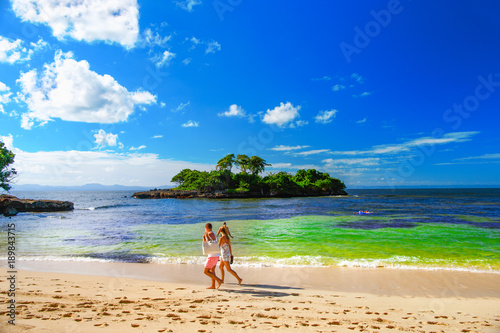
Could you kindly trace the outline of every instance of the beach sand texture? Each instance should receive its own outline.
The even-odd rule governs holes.
[[[233,277],[226,274],[226,283],[218,290],[205,290],[209,283],[200,265],[158,265],[103,263],[78,263],[78,267],[90,275],[24,270],[17,271],[16,314],[16,326],[7,324],[7,293],[3,287],[0,296],[0,323],[2,332],[213,332],[255,331],[288,332],[390,332],[394,331],[427,332],[500,332],[500,287],[498,274],[396,270],[386,269],[292,268],[263,268],[235,267],[244,280],[239,287]],[[1,284],[7,286],[7,269],[1,268]],[[77,270],[76,265],[66,265],[66,271]],[[100,276],[104,272],[115,272],[110,276]],[[30,269],[39,269],[35,266],[24,265]],[[145,279],[122,277],[129,276],[141,277]],[[181,282],[184,275],[188,278]]]

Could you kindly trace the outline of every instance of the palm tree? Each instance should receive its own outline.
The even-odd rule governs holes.
[[[228,170],[230,173],[232,168],[232,167],[235,162],[234,158],[234,154],[228,154],[223,158],[218,161],[216,168],[216,170],[220,171],[223,170]]]
[[[240,168],[242,172],[247,173],[247,169],[249,169],[250,165],[250,158],[246,155],[238,155],[236,159],[235,164],[236,165]]]
[[[249,160],[249,164],[248,167],[253,175],[257,175],[262,172],[264,172],[266,166],[270,166],[272,164],[267,164],[265,160],[260,157],[256,156],[252,156]]]

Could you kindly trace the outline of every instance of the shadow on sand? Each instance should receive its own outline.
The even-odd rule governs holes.
[[[298,288],[286,286],[271,285],[261,284],[243,284],[240,289],[227,289],[228,285],[229,284],[225,284],[226,288],[218,289],[221,291],[238,294],[246,294],[250,295],[254,297],[276,297],[297,296],[300,294],[296,293],[280,291],[275,290],[303,290],[303,288]]]

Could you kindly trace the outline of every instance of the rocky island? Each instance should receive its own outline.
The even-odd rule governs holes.
[[[20,199],[14,196],[10,195],[0,195],[0,214],[3,214],[5,216],[14,216],[21,212],[49,212],[66,211],[70,211],[74,209],[74,203],[66,201],[44,200]]]
[[[140,199],[152,199],[175,198],[183,199],[192,198],[226,199],[231,198],[247,198],[294,197],[340,195],[346,195],[344,182],[332,177],[327,173],[320,172],[314,169],[306,169],[298,170],[295,175],[285,172],[271,173],[264,177],[258,176],[269,164],[258,156],[249,157],[245,155],[239,155],[235,158],[234,154],[230,154],[218,161],[215,170],[209,172],[196,170],[184,169],[172,178],[172,182],[178,183],[178,187],[171,189],[156,189],[148,191],[134,193],[133,197]],[[232,173],[233,164],[240,168],[240,173]]]

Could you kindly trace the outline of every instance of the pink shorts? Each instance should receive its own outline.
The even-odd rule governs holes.
[[[204,267],[210,269],[214,268],[216,265],[219,259],[219,257],[207,257],[207,259]]]

